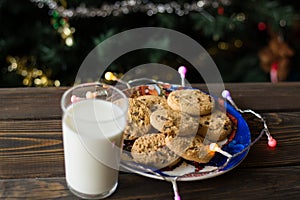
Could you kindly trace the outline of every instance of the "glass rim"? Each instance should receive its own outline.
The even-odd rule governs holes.
[[[71,114],[67,112],[68,108],[74,103],[70,103],[67,107],[65,104],[67,100],[68,96],[67,98],[68,95],[72,96],[72,91],[76,90],[75,89],[87,87],[92,86],[96,86],[98,85],[104,87],[102,86],[107,86],[107,87],[112,89],[118,93],[123,99],[127,100],[128,98],[125,94],[125,93],[121,91],[121,90],[114,86],[99,82],[93,82],[89,83],[82,83],[71,87],[64,92],[61,98],[60,104],[63,112],[63,115],[67,114],[67,115],[72,117],[72,115]],[[120,107],[121,113],[116,116],[115,119],[118,119],[123,117],[127,114],[128,106],[129,106],[127,102],[124,108],[119,106],[118,105],[119,109]],[[110,120],[96,120],[99,122],[108,122],[112,120]],[[78,119],[83,120],[88,122],[92,122],[92,120],[85,119],[81,118]],[[94,99],[85,99],[85,101],[96,100]]]

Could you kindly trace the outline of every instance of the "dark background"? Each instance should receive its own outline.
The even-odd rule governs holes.
[[[300,81],[299,53],[300,45],[300,28],[299,7],[297,1],[287,0],[278,1],[254,0],[242,1],[236,0],[226,1],[230,3],[225,5],[219,2],[218,6],[206,6],[205,10],[214,20],[208,22],[203,13],[193,12],[180,17],[174,13],[169,14],[163,13],[149,16],[144,12],[130,13],[126,15],[88,18],[83,17],[63,18],[52,11],[45,5],[40,9],[37,3],[27,0],[0,0],[0,87],[43,86],[59,86],[72,85],[78,69],[86,55],[99,43],[109,37],[122,31],[134,28],[151,26],[168,28],[179,31],[191,37],[200,43],[209,53],[218,67],[225,82],[270,82],[270,73],[262,67],[260,55],[261,50],[269,47],[274,34],[282,36],[283,44],[277,46],[279,53],[284,55],[285,63],[282,68],[287,74],[282,81]],[[118,77],[135,66],[151,62],[160,63],[177,68],[182,65],[186,65],[189,71],[193,71],[192,67],[181,58],[168,52],[148,49],[131,52],[119,58],[108,69]],[[88,0],[84,1],[74,0],[58,0],[57,3],[67,8],[78,8],[83,2],[87,8],[94,7],[100,8],[104,3],[113,4],[117,1],[110,1]],[[68,26],[76,31],[69,36],[73,38],[74,44],[70,46],[65,44],[65,40],[59,31],[59,27]],[[198,82],[202,79],[188,72],[187,79],[191,82]],[[151,1],[155,3],[167,3],[171,1]],[[292,56],[285,56],[289,50],[293,52]],[[275,56],[274,52],[268,57],[282,59]],[[243,16],[244,20],[237,20],[237,16]],[[178,3],[184,5],[184,1],[177,0]]]

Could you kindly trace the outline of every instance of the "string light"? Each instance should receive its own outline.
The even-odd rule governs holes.
[[[170,14],[174,13],[180,16],[187,15],[191,12],[202,12],[205,7],[210,6],[215,8],[219,6],[227,6],[231,4],[231,0],[203,0],[188,2],[179,3],[175,1],[171,1],[170,3],[153,3],[147,0],[129,0],[117,1],[113,4],[103,4],[100,8],[92,7],[88,8],[83,4],[76,8],[66,8],[53,0],[30,0],[35,3],[40,7],[48,6],[49,9],[55,11],[62,17],[70,18],[77,17],[107,17],[112,15],[115,16],[125,15],[138,12],[147,13],[148,17],[160,13],[166,13]]]
[[[258,28],[261,32],[262,31],[266,30],[267,26],[264,22],[259,22],[258,24]]]
[[[282,21],[281,19],[279,23],[281,27],[285,27],[287,25],[287,21],[282,19]]]
[[[234,46],[237,48],[241,48],[243,44],[243,42],[241,40],[237,39],[234,41]]]
[[[160,14],[170,14],[180,16],[188,15],[191,13],[199,13],[210,22],[220,26],[217,19],[221,16],[226,14],[227,8],[226,6],[230,6],[233,0],[215,0],[177,1],[173,0],[166,3],[154,3],[150,0],[119,0],[112,3],[104,2],[100,7],[88,7],[83,3],[76,7],[67,7],[67,0],[30,0],[31,2],[36,4],[38,8],[43,8],[47,7],[52,18],[51,22],[54,29],[55,29],[60,33],[61,37],[64,41],[65,45],[69,47],[73,46],[75,42],[73,36],[75,32],[75,28],[71,27],[68,21],[73,18],[89,18],[100,17],[121,16],[136,13],[144,13],[149,16]],[[228,51],[233,47],[240,48],[244,45],[243,41],[237,39],[233,41],[233,44],[226,42],[219,41],[223,38],[222,31],[216,31],[216,29],[210,33],[214,42],[218,42],[216,47],[208,49],[208,52],[212,55],[216,55],[219,50]],[[230,17],[231,22],[225,27],[233,31],[238,24],[232,22],[242,22],[246,21],[248,16],[242,12],[237,13],[233,13]],[[268,28],[266,22],[259,22],[257,25],[258,30],[264,31]],[[285,19],[282,19],[277,22],[281,28],[288,26],[289,22]],[[209,11],[205,11],[208,7],[210,11],[211,8],[216,9],[219,16],[214,17]],[[13,71],[17,69],[13,61],[12,64],[8,67],[8,71]],[[29,72],[23,70],[19,73],[25,77],[29,76]],[[117,80],[118,75],[114,75],[105,79],[107,80]],[[24,78],[24,84],[31,84],[30,78]],[[33,84],[43,84],[42,79],[37,79]],[[60,84],[58,80],[57,85]]]
[[[106,72],[104,77],[106,77],[104,78],[108,81],[115,81],[119,79],[115,76],[116,75],[111,72]]]
[[[58,31],[59,34],[60,32],[61,37],[64,41],[66,45],[70,47],[74,45],[73,33],[75,32],[75,28],[69,26],[71,25],[68,22],[68,18],[64,17],[61,17],[58,12],[59,11],[53,10],[49,12],[52,16],[52,18],[51,22],[54,29]],[[66,3],[63,3],[64,6],[66,6]]]
[[[246,16],[245,13],[239,13],[236,15],[236,19],[241,22],[245,21],[246,20]]]
[[[7,68],[8,72],[15,72],[23,77],[23,82],[22,80],[23,85],[28,86],[33,86],[31,85],[38,86],[54,86],[59,87],[60,85],[60,81],[58,80],[53,81],[47,77],[47,73],[42,70],[37,68],[35,65],[36,61],[36,57],[26,57],[26,56],[19,58],[20,57],[7,56],[6,59],[9,64]]]
[[[68,46],[72,46],[74,43],[73,37],[69,36],[71,37],[67,37],[65,40],[65,44]]]
[[[229,44],[225,42],[219,42],[218,44],[218,48],[222,50],[227,50],[229,48]]]

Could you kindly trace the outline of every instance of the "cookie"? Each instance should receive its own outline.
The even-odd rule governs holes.
[[[145,95],[137,97],[137,100],[142,101],[152,112],[159,109],[166,109],[170,106],[168,106],[166,98],[160,96],[150,95]]]
[[[204,144],[204,138],[198,135],[194,136],[196,137],[167,137],[166,140],[166,145],[173,151],[178,155],[185,159],[190,161],[194,161],[200,163],[206,163],[208,162],[212,159],[215,154],[214,152],[210,151],[209,146],[209,144]]]
[[[162,133],[174,135],[193,135],[197,134],[198,127],[199,123],[199,118],[194,116],[192,116],[182,112],[176,111],[169,109],[161,109],[153,112],[150,117],[150,122],[152,126],[160,132]]]
[[[232,131],[233,129],[233,124],[229,117],[228,118],[227,114],[221,111],[217,110],[214,111],[214,112],[208,115],[200,117],[199,124],[198,134],[210,141],[212,142],[216,142],[224,140]]]
[[[187,89],[185,90],[180,90],[172,91],[169,95],[167,99],[167,102],[170,107],[174,110],[185,112],[192,115],[205,115],[210,114],[214,106],[214,100],[211,96],[200,91],[200,90]]]
[[[159,169],[169,166],[173,165],[179,161],[180,157],[178,156],[173,152],[166,146],[166,140],[165,142],[166,136],[163,134],[159,133],[155,133],[153,134],[147,134],[142,136],[135,140],[131,150],[131,154],[135,162],[139,163]]]
[[[150,111],[148,107],[142,102],[138,100],[133,98],[128,98],[129,102],[128,113],[127,112],[128,118],[128,122],[126,127],[123,133],[123,139],[128,140],[133,140],[145,134],[149,131],[151,127],[150,122]]]

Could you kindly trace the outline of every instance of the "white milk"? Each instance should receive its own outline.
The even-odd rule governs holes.
[[[118,173],[121,137],[122,132],[126,125],[126,113],[122,115],[122,111],[118,106],[106,101],[92,99],[94,100],[84,100],[71,105],[64,114],[63,119],[63,135],[65,159],[65,169],[67,182],[70,187],[78,192],[86,194],[95,195],[108,192],[116,188],[118,179]],[[119,116],[117,120],[115,116]]]

